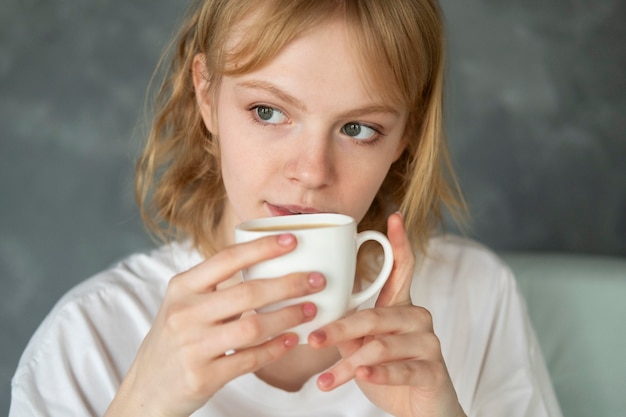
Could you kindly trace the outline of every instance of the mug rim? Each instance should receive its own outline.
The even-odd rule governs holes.
[[[356,223],[355,219],[350,216],[338,213],[311,213],[307,214],[297,214],[281,216],[265,217],[249,220],[241,223],[235,226],[236,230],[254,233],[255,232],[263,233],[261,231],[249,230],[260,227],[272,227],[294,225],[328,224],[329,223],[334,227],[350,225]],[[285,230],[298,230],[297,226],[296,228],[285,228]]]

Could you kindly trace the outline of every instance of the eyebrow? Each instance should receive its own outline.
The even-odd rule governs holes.
[[[289,94],[285,92],[273,84],[265,81],[257,80],[251,80],[247,81],[244,81],[237,83],[237,87],[240,87],[265,91],[270,94],[276,96],[282,100],[287,102],[302,111],[306,111],[306,105],[302,102],[296,98]]]
[[[370,114],[377,114],[386,113],[391,114],[397,116],[401,113],[396,109],[390,106],[384,105],[373,104],[368,106],[349,111],[341,115],[344,118],[358,117],[360,116]]]
[[[237,87],[261,90],[273,95],[303,111],[307,110],[306,104],[282,90],[272,83],[260,80],[248,80],[246,81],[242,81],[236,84]],[[342,118],[348,118],[361,116],[366,114],[385,113],[396,115],[400,114],[398,110],[391,106],[378,104],[373,104],[367,106],[349,111],[341,115]]]

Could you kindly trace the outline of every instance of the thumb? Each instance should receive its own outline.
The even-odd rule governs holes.
[[[376,307],[381,307],[399,305],[407,305],[411,304],[410,291],[415,264],[415,256],[405,228],[402,215],[398,211],[388,217],[388,238],[393,250],[394,261],[392,270],[389,278],[383,288],[376,302]]]

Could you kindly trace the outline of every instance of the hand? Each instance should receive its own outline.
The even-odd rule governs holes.
[[[331,390],[353,378],[368,398],[381,409],[396,416],[431,417],[437,416],[456,417],[465,415],[458,402],[457,396],[446,368],[438,339],[433,331],[432,319],[428,310],[413,305],[409,296],[415,260],[400,214],[392,214],[388,220],[388,237],[394,250],[394,268],[388,281],[378,297],[375,308],[361,311],[323,327],[309,336],[309,344],[316,348],[336,345],[343,359],[317,379],[318,387],[323,390]]]
[[[292,234],[268,237],[227,248],[190,270],[174,277],[170,282],[164,300],[151,328],[144,340],[131,367],[106,415],[188,416],[203,405],[218,390],[229,381],[243,374],[252,372],[277,359],[298,345],[298,336],[292,333],[280,334],[287,329],[311,319],[316,315],[314,304],[304,303],[268,313],[241,315],[245,312],[285,299],[298,297],[320,291],[326,284],[320,273],[300,273],[269,280],[255,280],[218,290],[217,285],[252,264],[287,253],[296,247],[296,239]],[[234,349],[234,353],[228,355],[224,353]]]

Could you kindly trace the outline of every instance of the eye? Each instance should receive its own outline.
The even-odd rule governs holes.
[[[354,139],[361,140],[365,141],[373,139],[379,132],[372,128],[357,122],[351,122],[346,124],[341,128],[341,132]]]
[[[256,117],[259,121],[270,124],[278,124],[283,123],[287,120],[287,116],[281,111],[277,109],[272,107],[259,105],[254,107],[253,110]]]

